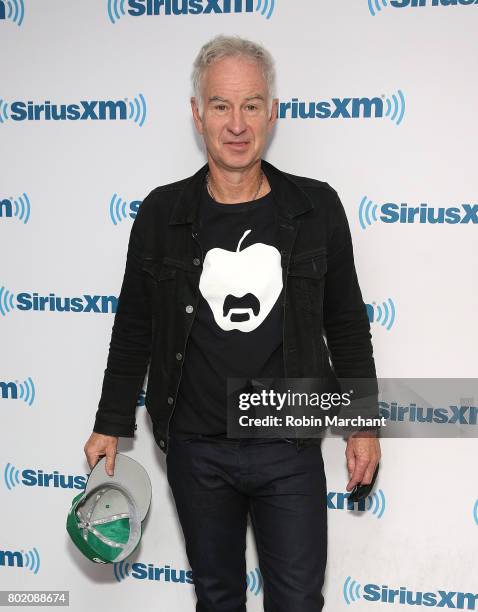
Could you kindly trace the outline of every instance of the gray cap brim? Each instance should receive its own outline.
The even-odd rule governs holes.
[[[117,452],[115,459],[114,476],[109,476],[105,469],[106,457],[101,458],[91,472],[88,478],[85,490],[85,494],[90,493],[96,487],[113,483],[117,483],[121,486],[125,487],[131,494],[136,504],[141,521],[143,521],[147,514],[150,506],[152,491],[151,482],[148,474],[142,465],[130,457]]]

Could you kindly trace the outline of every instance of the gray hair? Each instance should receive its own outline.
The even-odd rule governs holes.
[[[216,61],[225,57],[241,57],[245,59],[253,60],[257,62],[261,68],[267,85],[268,99],[268,105],[272,110],[272,101],[275,96],[276,78],[274,63],[273,58],[269,51],[259,44],[236,35],[232,36],[218,35],[202,46],[194,62],[191,76],[194,94],[198,105],[199,113],[202,114],[202,106],[203,102],[201,92],[202,79],[205,71],[209,65]]]

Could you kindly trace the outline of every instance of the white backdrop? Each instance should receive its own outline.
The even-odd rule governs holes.
[[[0,73],[0,335],[1,476],[0,589],[69,589],[72,610],[194,610],[193,586],[187,582],[174,583],[166,570],[158,582],[143,577],[148,566],[175,570],[182,579],[189,568],[166,476],[164,454],[155,447],[144,405],[138,407],[138,430],[134,442],[121,438],[120,449],[142,462],[153,479],[153,501],[140,549],[123,567],[99,566],[81,558],[64,531],[67,510],[88,469],[82,448],[91,431],[100,393],[114,313],[112,306],[101,311],[64,312],[28,307],[36,296],[118,296],[133,213],[146,194],[155,187],[193,174],[206,160],[194,131],[189,106],[191,64],[201,45],[217,33],[240,34],[264,43],[276,59],[280,102],[314,102],[323,117],[293,119],[289,109],[279,121],[265,158],[283,170],[327,181],[337,190],[345,206],[352,232],[359,282],[370,312],[377,371],[381,377],[476,377],[477,252],[474,213],[478,191],[476,161],[478,84],[476,78],[478,8],[470,2],[386,0],[301,0],[209,1],[209,13],[173,15],[136,14],[154,3],[137,0],[41,0],[6,0],[0,3],[0,42],[3,60]],[[326,612],[385,608],[390,589],[401,589],[402,598],[387,606],[409,605],[428,591],[428,605],[478,610],[477,552],[478,526],[475,440],[383,439],[381,470],[373,499],[353,511],[341,502],[348,481],[342,439],[324,440],[329,506],[329,550],[325,592]],[[96,101],[95,113],[108,101],[120,101],[115,120],[108,109],[102,118],[47,120],[43,110],[37,119],[28,117],[28,105],[56,105]],[[422,204],[432,209],[456,207],[463,223],[387,223],[387,212]],[[248,527],[248,610],[262,611],[262,591],[253,536]],[[43,486],[42,473],[79,477],[68,486]],[[209,0],[189,4],[206,9]]]

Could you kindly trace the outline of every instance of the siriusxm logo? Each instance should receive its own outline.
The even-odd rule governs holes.
[[[24,0],[0,0],[0,20],[10,20],[15,23],[19,26],[21,26],[23,22],[25,10],[24,9]]]
[[[379,401],[379,415],[390,421],[401,422],[433,423],[444,424],[471,425],[475,426],[478,422],[478,408],[474,406],[460,405],[452,405],[445,407],[425,407],[418,406],[414,403],[404,406],[400,406],[397,402],[393,401],[389,403],[383,401]]]
[[[147,108],[145,97],[141,93],[132,100],[125,98],[121,100],[82,100],[77,103],[65,104],[57,104],[47,100],[39,105],[31,101],[26,102],[18,100],[10,103],[0,98],[0,124],[8,120],[19,121],[104,121],[122,121],[131,120],[141,128],[146,120]]]
[[[113,564],[113,571],[116,579],[119,583],[127,578],[132,578],[142,580],[166,582],[181,584],[192,584],[194,583],[192,570],[188,570],[182,569],[178,570],[173,568],[168,564],[158,567],[151,563],[134,562],[134,564],[124,560]],[[261,591],[263,587],[263,580],[259,568],[255,569],[247,573],[246,580],[246,586],[254,595],[258,595]]]
[[[343,586],[343,595],[345,602],[349,605],[361,599],[371,602],[389,603],[407,605],[421,605],[429,607],[451,608],[456,609],[476,610],[478,595],[477,593],[470,593],[440,590],[424,592],[411,590],[403,586],[395,589],[391,588],[387,585],[379,585],[371,583],[366,584],[362,587],[358,582],[347,576]]]
[[[31,487],[59,488],[83,490],[86,487],[87,475],[65,475],[56,470],[50,473],[45,472],[40,469],[26,468],[20,471],[13,464],[7,463],[4,470],[4,484],[9,491],[19,485]]]
[[[353,503],[349,498],[350,493],[338,492],[331,491],[327,493],[327,508],[331,510],[342,510],[364,512],[369,512],[379,519],[384,515],[386,505],[384,493],[381,488],[376,491],[374,491],[366,498]]]
[[[258,12],[268,20],[272,16],[275,6],[275,0],[108,0],[107,10],[109,19],[114,24],[127,14],[133,17],[166,15],[164,16],[223,14],[230,14]]]
[[[359,205],[358,213],[360,226],[364,229],[379,221],[390,224],[391,223],[411,224],[415,223],[426,224],[474,224],[478,223],[478,204],[472,204],[464,203],[458,206],[446,207],[436,207],[430,206],[426,203],[422,203],[418,206],[410,206],[406,203],[399,204],[391,202],[381,204],[377,204],[364,195]]]
[[[478,0],[367,0],[370,14],[373,16],[382,11],[383,8],[391,7],[394,8],[413,8],[430,6],[435,7],[439,6],[443,7],[454,6],[463,6],[475,4],[478,4]]]
[[[3,286],[0,286],[0,315],[5,316],[12,310],[16,308],[22,311],[76,312],[87,313],[116,313],[118,299],[116,296],[96,295],[85,295],[76,297],[64,297],[56,296],[53,292],[46,296],[42,296],[37,293],[22,292],[17,295],[15,301],[15,294]]]
[[[36,546],[26,552],[23,550],[0,550],[0,567],[14,567],[27,569],[31,571],[35,574],[37,574],[40,568],[40,556]]]
[[[24,382],[14,381],[0,381],[0,399],[22,400],[30,406],[33,404],[35,397],[35,387],[31,377],[28,377]]]
[[[405,98],[402,91],[398,89],[398,93],[391,96],[351,98],[334,98],[322,101],[300,101],[296,98],[292,98],[290,102],[279,102],[278,117],[284,119],[355,119],[372,118],[376,119],[387,118],[399,126],[402,121],[405,113]]]
[[[128,218],[134,219],[136,216],[142,201],[140,200],[134,200],[130,202],[123,199],[115,193],[111,199],[109,205],[109,216],[114,225],[117,225],[125,219]]]
[[[143,580],[170,582],[182,584],[193,584],[192,570],[177,570],[168,565],[161,567],[157,567],[151,563],[147,564],[139,562],[130,563],[123,561],[113,564],[113,571],[118,583],[128,577]]]
[[[396,317],[396,310],[395,305],[392,299],[390,298],[378,304],[375,301],[370,304],[366,304],[367,315],[370,323],[377,323],[389,330],[394,325]]]
[[[12,197],[8,198],[0,199],[0,218],[12,218],[14,217],[26,224],[30,217],[30,201],[26,193],[24,193],[17,198]]]

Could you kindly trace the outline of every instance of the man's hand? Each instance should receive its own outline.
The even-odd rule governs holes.
[[[91,470],[101,458],[106,455],[106,462],[105,469],[108,475],[113,476],[114,470],[116,452],[118,441],[118,437],[114,436],[105,435],[93,432],[83,448],[90,468]]]
[[[356,484],[370,484],[376,467],[381,457],[380,443],[374,432],[357,432],[348,438],[345,454],[347,459],[347,467],[350,479],[345,490],[350,491],[354,488]]]

